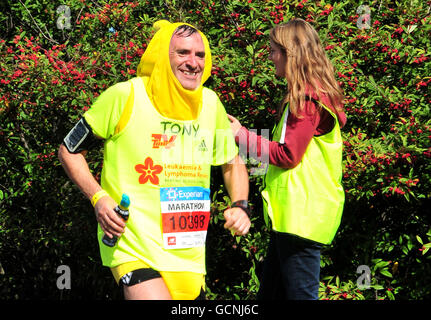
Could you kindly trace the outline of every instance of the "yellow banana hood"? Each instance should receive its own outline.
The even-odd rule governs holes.
[[[141,59],[137,72],[138,75],[144,78],[147,93],[154,106],[162,116],[173,119],[180,120],[193,120],[197,118],[200,112],[202,105],[202,97],[203,83],[210,77],[212,65],[211,54],[208,41],[204,34],[198,30],[202,38],[205,49],[205,65],[200,85],[194,90],[185,90],[172,71],[170,63],[169,54],[170,41],[175,30],[182,25],[190,25],[186,23],[171,23],[165,20],[160,20],[155,23],[153,27],[157,30]]]

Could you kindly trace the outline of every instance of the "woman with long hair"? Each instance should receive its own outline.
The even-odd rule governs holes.
[[[272,142],[244,128],[235,117],[229,116],[232,130],[240,149],[269,161],[268,170],[265,177],[265,186],[262,192],[264,212],[271,219],[272,227],[269,245],[263,268],[263,275],[258,295],[258,299],[318,299],[320,268],[320,253],[322,246],[331,243],[339,226],[344,204],[344,192],[341,184],[342,170],[342,140],[340,130],[346,123],[346,116],[343,110],[343,94],[334,76],[334,69],[324,50],[317,32],[308,22],[296,18],[285,24],[277,26],[270,31],[270,42],[271,50],[268,58],[274,63],[276,76],[287,79],[287,92],[279,108],[277,115],[277,125],[273,132]]]

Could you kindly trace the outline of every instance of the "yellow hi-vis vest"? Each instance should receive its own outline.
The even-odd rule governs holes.
[[[269,216],[272,222],[272,229],[278,232],[288,233],[324,244],[330,244],[334,237],[339,226],[342,214],[344,202],[344,192],[341,184],[342,172],[342,141],[339,123],[336,115],[324,105],[320,103],[331,115],[335,120],[335,124],[332,130],[324,135],[314,136],[306,150],[302,160],[294,169],[284,169],[273,165],[269,165],[265,180],[265,187],[262,192],[264,208],[264,214]],[[288,110],[288,105],[283,115],[275,130],[273,140],[283,142]]]
[[[210,204],[209,190],[211,165],[218,165],[229,162],[238,153],[226,113],[216,94],[207,88],[203,90],[202,110],[196,120],[177,120],[165,118],[157,112],[147,96],[143,78],[137,77],[130,80],[132,85],[132,104],[128,102],[119,122],[124,126],[111,137],[104,137],[96,128],[103,128],[104,106],[100,101],[93,112],[91,108],[84,116],[97,135],[105,138],[104,159],[101,180],[102,187],[118,202],[124,192],[129,195],[131,203],[129,208],[130,214],[123,234],[113,248],[105,246],[101,241],[103,232],[98,225],[98,237],[102,261],[105,266],[114,267],[127,262],[141,260],[155,270],[164,271],[187,271],[205,274],[205,236],[209,220]]]

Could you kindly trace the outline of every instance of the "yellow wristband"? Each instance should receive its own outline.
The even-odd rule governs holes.
[[[99,191],[94,194],[91,200],[91,202],[93,206],[94,207],[100,198],[105,197],[103,196],[108,196],[108,193],[104,190],[103,189]]]

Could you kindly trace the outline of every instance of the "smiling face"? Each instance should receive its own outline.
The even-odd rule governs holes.
[[[184,88],[190,90],[194,90],[200,86],[205,64],[205,50],[203,41],[199,33],[196,32],[186,37],[181,35],[173,34],[170,44],[169,54],[172,71],[183,87]]]

